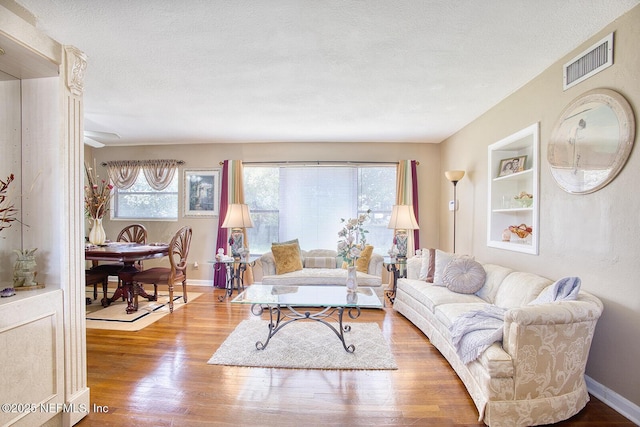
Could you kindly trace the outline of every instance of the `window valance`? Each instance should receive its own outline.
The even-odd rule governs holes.
[[[103,164],[107,167],[109,177],[114,186],[120,189],[128,189],[133,185],[142,169],[147,181],[152,188],[159,191],[165,189],[173,179],[177,166],[185,162],[176,160],[125,160],[123,161],[110,161]]]

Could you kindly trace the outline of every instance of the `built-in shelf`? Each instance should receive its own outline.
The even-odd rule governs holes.
[[[538,175],[539,171],[538,159],[539,155],[539,125],[536,123],[489,146],[488,151],[488,208],[487,245],[491,247],[533,254],[538,254],[539,223],[538,219],[539,207]],[[505,232],[511,226],[518,226],[522,224],[532,228],[532,233],[524,239],[519,238],[516,234]],[[520,201],[515,197],[524,192],[533,195],[532,200],[525,202]],[[516,159],[517,166],[511,169],[511,159]]]

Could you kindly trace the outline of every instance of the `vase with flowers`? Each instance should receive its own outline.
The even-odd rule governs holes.
[[[348,292],[357,292],[357,286],[356,261],[360,255],[366,244],[366,235],[369,231],[364,228],[364,224],[369,218],[370,210],[367,210],[366,213],[360,214],[357,218],[353,218],[346,220],[342,218],[343,227],[338,234],[338,255],[344,259],[347,269],[347,279],[346,284]]]
[[[85,213],[92,221],[92,227],[89,234],[89,241],[91,244],[98,245],[104,244],[106,238],[106,234],[102,225],[102,220],[104,216],[108,211],[111,197],[111,191],[114,187],[104,179],[100,179],[94,169],[85,164],[85,170],[88,183],[85,187]]]

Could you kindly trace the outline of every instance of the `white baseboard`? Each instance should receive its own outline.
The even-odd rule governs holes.
[[[589,393],[609,406],[636,424],[640,426],[640,406],[636,405],[617,393],[611,390],[589,377],[585,375],[585,380]]]
[[[196,280],[188,279],[188,285],[203,286],[213,287],[213,282],[211,279],[205,280]]]

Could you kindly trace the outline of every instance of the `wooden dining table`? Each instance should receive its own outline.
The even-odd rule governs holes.
[[[122,242],[116,242],[103,245],[89,245],[85,246],[85,260],[95,261],[116,262],[120,262],[123,264],[122,268],[117,272],[123,286],[117,288],[111,298],[104,297],[102,303],[105,307],[124,296],[127,301],[126,313],[130,314],[138,310],[137,303],[136,294],[144,297],[153,302],[157,298],[153,295],[147,294],[141,286],[136,286],[133,281],[133,275],[139,271],[134,264],[138,261],[164,257],[169,255],[169,245],[161,243],[149,244],[145,244]]]

